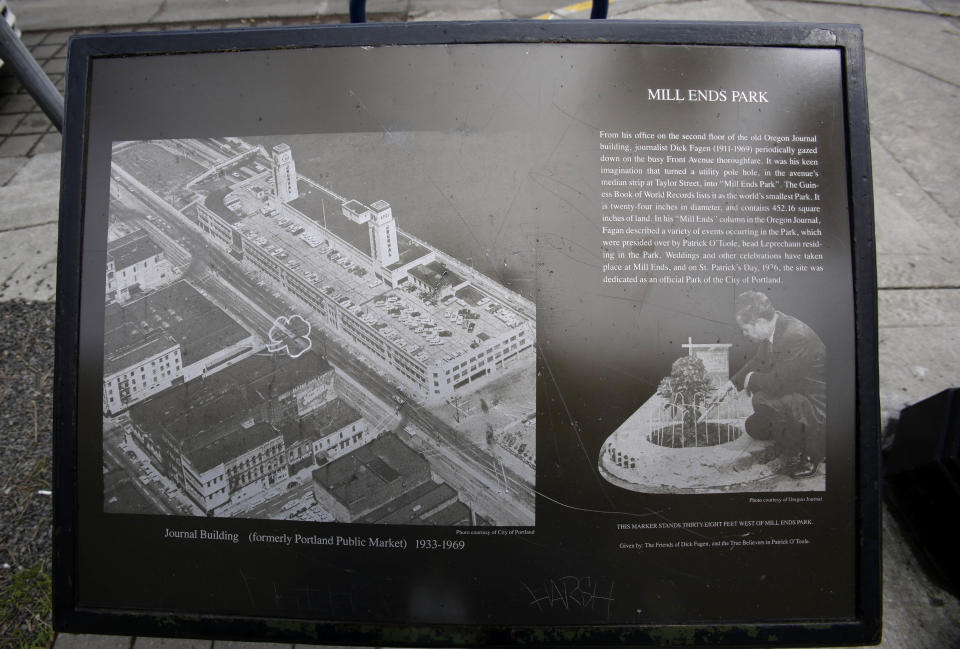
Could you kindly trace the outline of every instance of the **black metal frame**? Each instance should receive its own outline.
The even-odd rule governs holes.
[[[505,645],[707,644],[781,646],[878,643],[881,615],[879,467],[879,405],[877,351],[877,305],[871,169],[862,36],[859,26],[823,24],[543,21],[345,25],[323,27],[74,37],[69,50],[59,237],[55,396],[54,517],[54,624],[59,631],[225,638],[399,646]],[[853,250],[854,301],[856,317],[858,552],[856,619],[779,624],[728,624],[652,626],[492,626],[367,624],[285,619],[260,619],[201,614],[194,615],[79,609],[76,602],[77,554],[77,425],[80,297],[87,130],[91,61],[100,58],[151,54],[369,45],[449,43],[516,43],[521,42],[682,44],[829,48],[841,51],[844,69],[849,204]]]

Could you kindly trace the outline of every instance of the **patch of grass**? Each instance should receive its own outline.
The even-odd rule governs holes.
[[[52,610],[52,584],[50,575],[40,564],[0,579],[0,649],[50,649],[55,635],[51,624]]]

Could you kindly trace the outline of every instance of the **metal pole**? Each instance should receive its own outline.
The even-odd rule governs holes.
[[[365,9],[365,0],[350,0],[349,5],[350,23],[362,23],[366,22]]]
[[[0,58],[11,67],[12,71],[57,129],[62,132],[64,116],[64,101],[63,97],[5,20],[0,20]]]
[[[593,0],[591,10],[591,19],[606,19],[608,11],[608,0]]]

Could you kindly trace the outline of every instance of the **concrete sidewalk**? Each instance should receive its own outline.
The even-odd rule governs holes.
[[[960,0],[859,0],[855,2],[747,0],[611,0],[611,19],[850,22],[864,25],[876,204],[880,323],[880,377],[882,408],[887,417],[895,417],[901,408],[960,382],[960,248],[960,64]],[[60,137],[10,75],[0,71],[0,276],[0,299],[54,300]],[[115,31],[199,27],[254,26],[344,21],[347,0],[261,2],[250,0],[195,4],[189,0],[21,0],[13,5],[25,42],[62,90],[66,40],[71,33],[109,29]],[[884,647],[954,647],[960,640],[960,602],[928,579],[895,521],[887,516],[884,523],[885,591]],[[585,18],[589,9],[562,9],[547,0],[454,1],[450,0],[370,0],[367,9],[370,20],[471,20],[524,18],[547,14],[554,19]],[[211,647],[209,642],[60,635],[56,649],[95,648]],[[242,643],[216,642],[217,649],[246,649]]]

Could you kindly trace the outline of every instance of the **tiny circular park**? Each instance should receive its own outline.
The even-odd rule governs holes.
[[[723,392],[729,380],[729,344],[696,344],[689,340],[683,347],[689,351],[675,362],[670,376],[663,379],[657,391],[615,431],[608,438],[601,447],[598,463],[599,472],[607,481],[621,488],[644,493],[701,493],[799,491],[822,491],[825,487],[825,470],[823,466],[815,477],[799,480],[779,473],[781,459],[775,456],[771,441],[754,440],[744,431],[744,420],[753,413],[750,397],[742,392]]]

